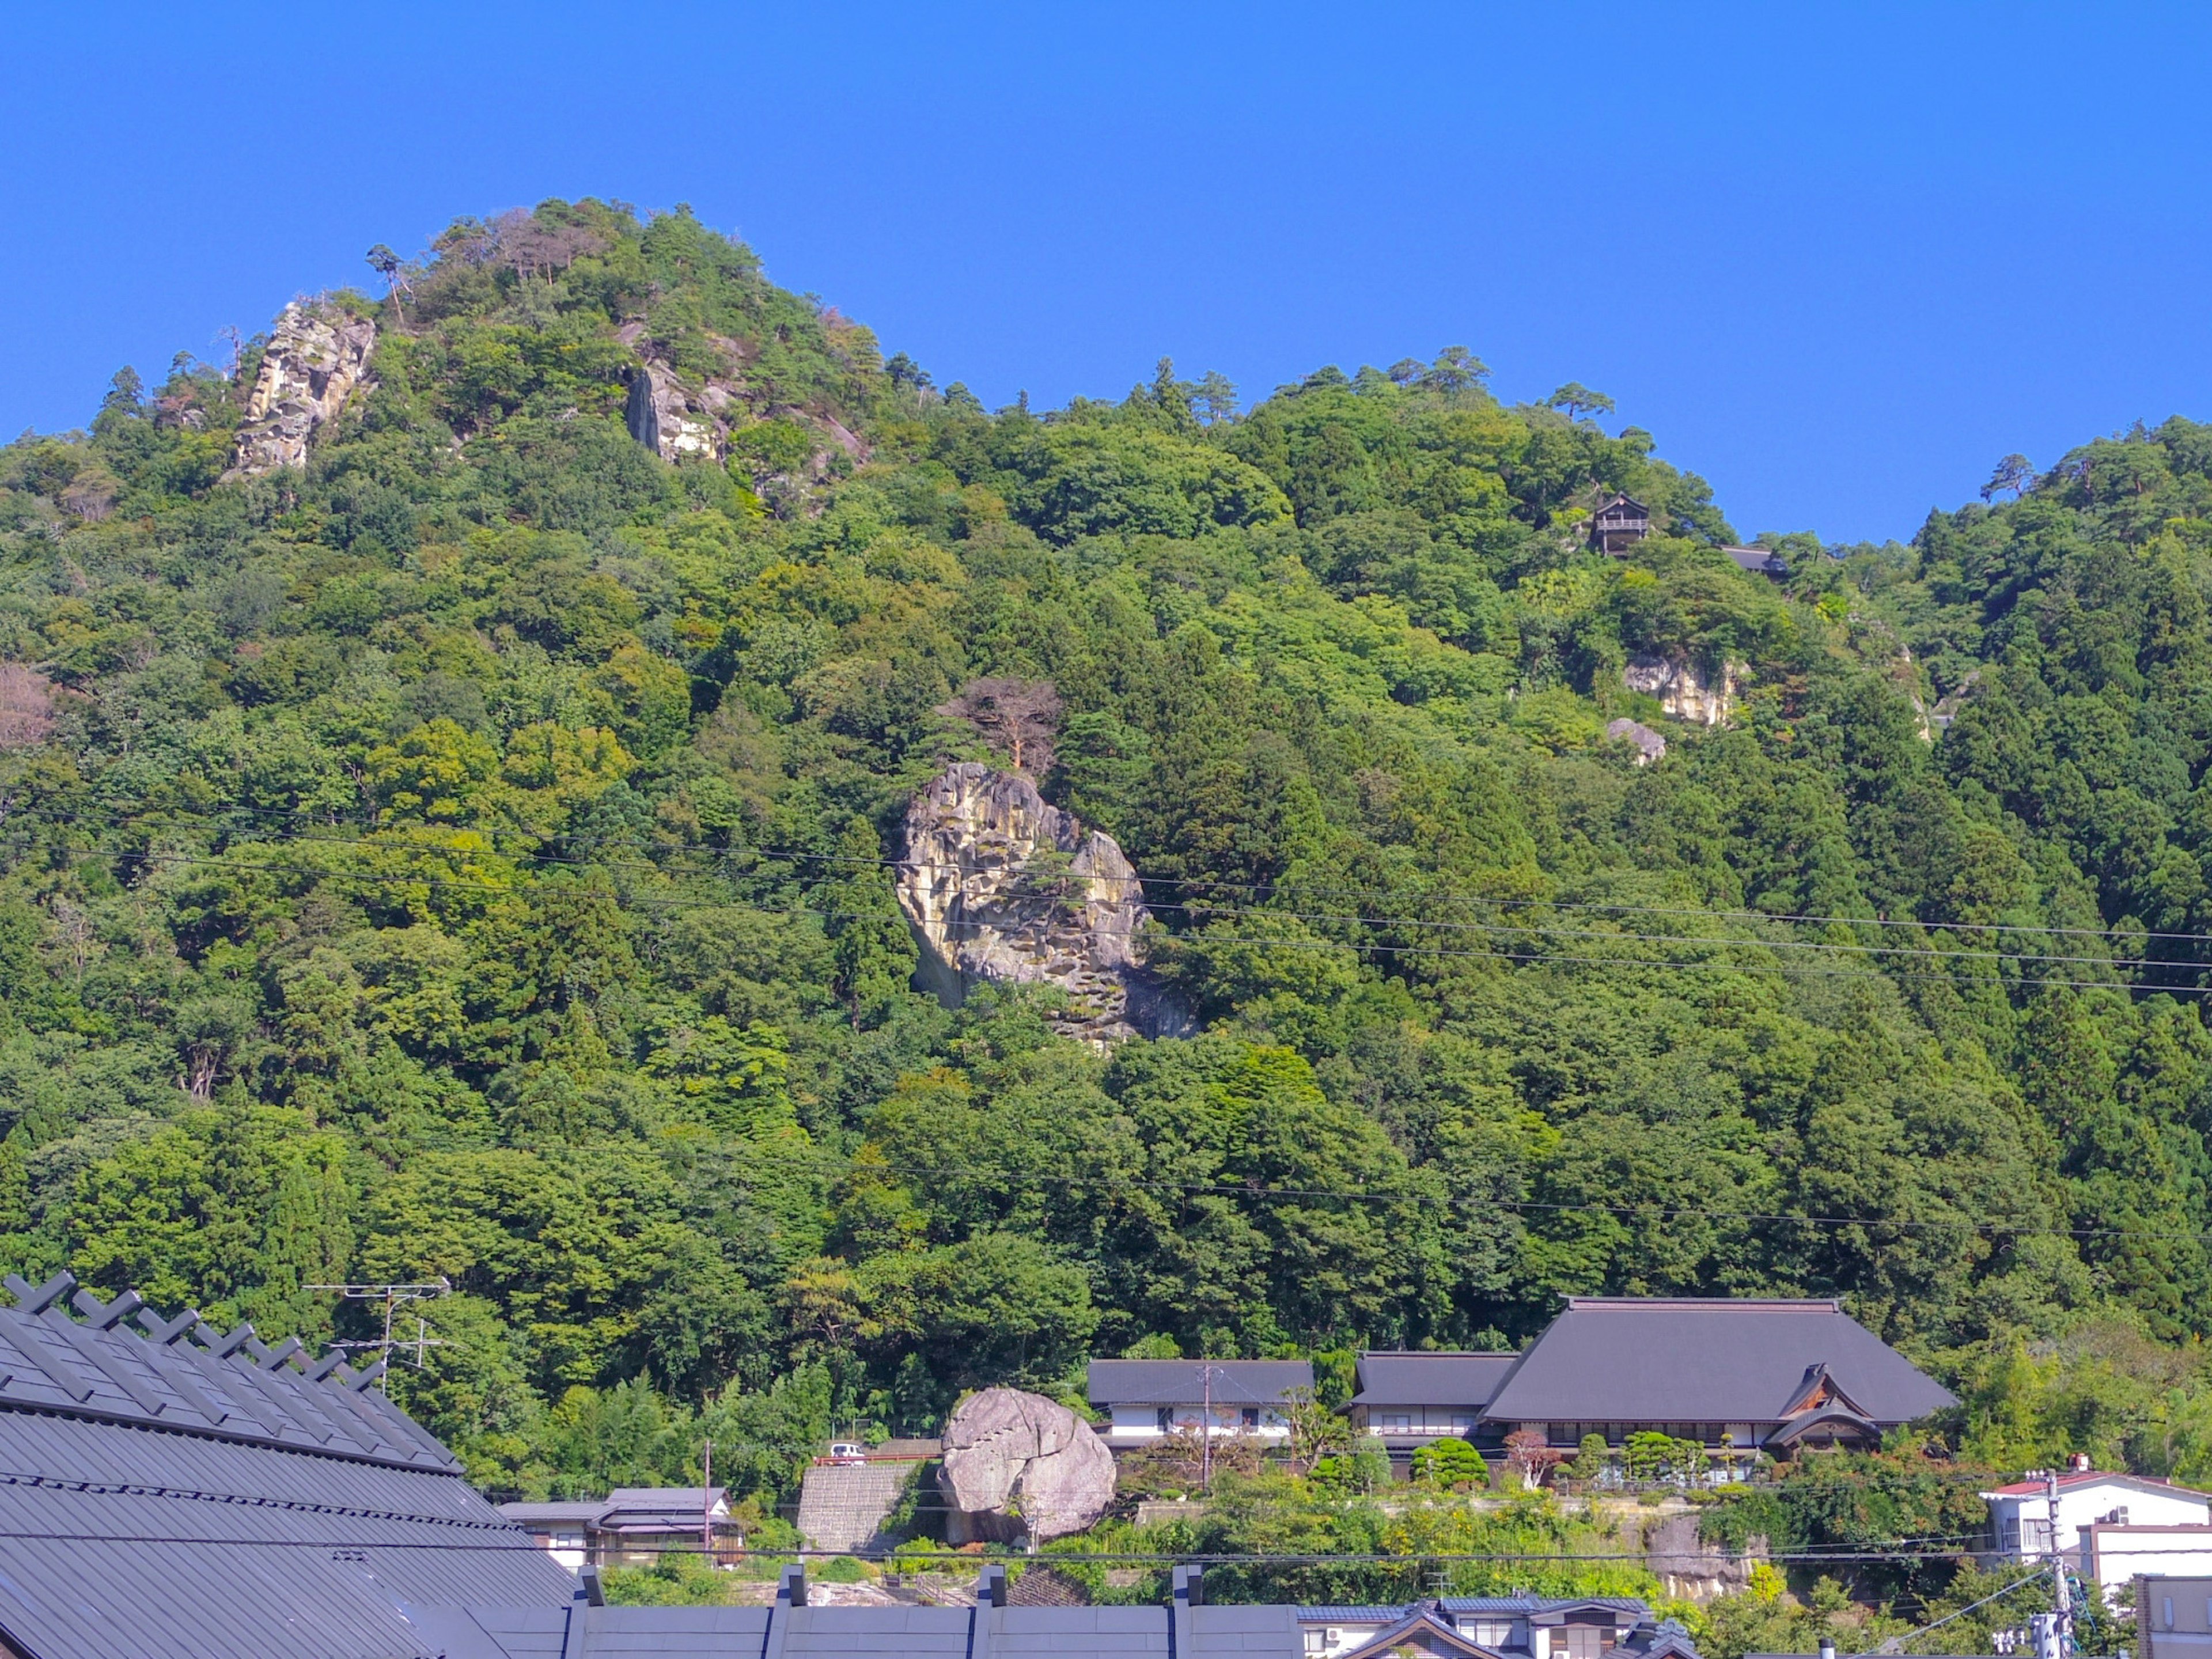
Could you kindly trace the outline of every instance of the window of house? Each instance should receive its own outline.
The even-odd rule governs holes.
[[[1164,1407],[1158,1409],[1156,1415],[1157,1425],[1159,1431],[1164,1433],[1171,1431],[1171,1408]]]
[[[1513,1627],[1510,1620],[1480,1620],[1474,1622],[1472,1630],[1473,1638],[1479,1644],[1488,1647],[1501,1648],[1510,1644]]]
[[[1328,1632],[1318,1628],[1310,1628],[1304,1632],[1304,1652],[1312,1655],[1320,1655],[1328,1651]]]
[[[1409,1413],[1387,1413],[1380,1415],[1378,1419],[1381,1428],[1385,1431],[1409,1431],[1413,1422]]]
[[[1612,1632],[1608,1628],[1583,1625],[1568,1625],[1555,1632],[1552,1650],[1556,1656],[1564,1652],[1565,1659],[1598,1659],[1604,1650],[1611,1645]]]
[[[1244,1407],[1241,1414],[1243,1425],[1247,1428],[1258,1428],[1260,1422],[1260,1410],[1256,1407]]]

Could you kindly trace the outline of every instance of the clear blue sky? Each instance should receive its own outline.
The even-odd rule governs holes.
[[[752,243],[777,281],[819,294],[986,403],[1121,393],[1166,353],[1188,374],[1218,368],[1253,395],[1328,362],[1352,368],[1463,342],[1492,365],[1502,396],[1540,397],[1571,378],[1607,391],[1671,459],[1706,474],[1740,531],[1811,529],[1834,539],[1909,535],[1929,506],[1969,498],[2007,451],[2045,465],[2076,441],[2173,411],[2212,419],[2211,8],[2114,5],[1660,4],[860,5],[194,6],[18,3],[0,27],[0,433],[80,424],[120,363],[156,376],[180,348],[216,357],[225,325],[252,332],[294,293],[362,282],[371,242],[416,250],[454,216],[586,193],[695,210]]]

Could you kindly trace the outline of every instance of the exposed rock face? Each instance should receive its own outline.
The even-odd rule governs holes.
[[[1672,718],[1709,726],[1723,725],[1734,711],[1736,665],[1724,665],[1718,686],[1709,685],[1692,663],[1657,655],[1640,655],[1631,659],[1621,672],[1626,689],[1657,697],[1663,711]]]
[[[284,467],[303,465],[313,432],[339,415],[356,388],[372,385],[366,372],[377,336],[374,323],[319,307],[295,303],[285,307],[263,358],[237,438],[230,477],[262,476]]]
[[[1010,1542],[1024,1536],[1036,1542],[1088,1528],[1103,1516],[1115,1496],[1114,1457],[1103,1441],[1070,1409],[1037,1395],[1011,1389],[992,1388],[970,1397],[956,1409],[945,1427],[939,1484],[951,1511],[952,1530],[965,1531],[963,1543],[979,1539]]]
[[[1607,738],[1632,743],[1638,750],[1637,764],[1640,766],[1651,764],[1664,756],[1667,749],[1666,739],[1661,733],[1633,720],[1620,718],[1610,721],[1606,727]]]
[[[896,877],[897,897],[921,949],[921,983],[948,1006],[957,1006],[970,987],[983,981],[1047,982],[1067,991],[1071,1006],[1058,1025],[1066,1033],[1103,1044],[1136,1035],[1176,1035],[1190,1024],[1143,971],[1139,932],[1148,915],[1135,872],[1115,841],[1044,802],[1029,779],[972,762],[951,765],[915,799],[908,811],[905,850]]]
[[[670,462],[689,458],[720,460],[725,450],[724,434],[709,405],[719,391],[725,404],[730,399],[727,390],[710,384],[700,398],[701,407],[695,410],[692,399],[670,369],[657,362],[646,362],[632,373],[624,418],[632,437]]]

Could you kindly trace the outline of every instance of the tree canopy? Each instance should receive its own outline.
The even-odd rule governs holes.
[[[557,202],[453,228],[418,261],[376,251],[386,293],[320,302],[379,324],[372,380],[296,470],[223,483],[264,339],[228,369],[182,357],[156,385],[125,370],[84,429],[0,448],[0,1228],[10,1261],[314,1339],[366,1329],[313,1284],[450,1277],[394,1387],[495,1486],[542,1492],[683,1474],[711,1431],[718,1473],[773,1492],[833,1419],[930,1426],[969,1386],[1068,1388],[1089,1353],[1263,1354],[1525,1339],[1569,1291],[1827,1293],[1963,1390],[1955,1441],[2020,1462],[2079,1449],[2209,1475],[2212,1048],[2202,1014],[2212,926],[2212,429],[2179,418],[2087,444],[2039,476],[2010,456],[1980,498],[1879,548],[1769,535],[1787,580],[1741,571],[1713,492],[1584,387],[1508,407],[1469,351],[1308,378],[1255,401],[1168,365],[1121,401],[988,411],[823,304],[768,283],[753,253],[678,213]],[[1007,989],[949,1013],[920,994],[888,867],[906,800],[948,757],[1019,729],[1045,794],[1117,837],[1148,885],[1161,970],[1203,1030],[1103,1055],[1053,1034],[1042,994]],[[681,385],[730,386],[728,453],[663,461],[623,425],[645,350]],[[1673,720],[1625,668],[1657,663],[1729,699],[1720,725]],[[1619,559],[1589,550],[1582,521],[1616,490],[1648,506],[1656,533]],[[1620,716],[1666,730],[1659,763],[1605,735]]]

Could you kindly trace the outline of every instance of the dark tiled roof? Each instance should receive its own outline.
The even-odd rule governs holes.
[[[343,1366],[300,1368],[296,1356],[229,1334],[191,1335],[198,1323],[142,1319],[138,1335],[112,1316],[136,1310],[136,1298],[71,1298],[85,1323],[61,1311],[71,1283],[33,1288],[14,1280],[19,1306],[0,1314],[0,1628],[13,1650],[43,1659],[133,1659],[168,1652],[216,1659],[301,1652],[409,1659],[436,1653],[405,1616],[407,1604],[501,1603],[560,1610],[575,1582],[467,1486],[452,1456]]]
[[[1730,545],[1721,549],[1739,568],[1749,573],[1785,578],[1789,574],[1789,565],[1781,556],[1766,549]]]
[[[1829,1301],[1573,1298],[1517,1362],[1492,1399],[1486,1413],[1496,1421],[1778,1422],[1800,1395],[1814,1367],[1820,1366],[1868,1417],[1881,1424],[1905,1423],[1954,1403],[1954,1397]]]
[[[1433,1406],[1479,1407],[1486,1404],[1519,1356],[1514,1353],[1408,1352],[1365,1352],[1358,1356],[1358,1391],[1349,1403],[1372,1406]]]
[[[1120,1404],[1176,1406],[1200,1403],[1207,1385],[1200,1372],[1210,1368],[1212,1396],[1217,1406],[1276,1405],[1291,1391],[1312,1389],[1313,1370],[1309,1362],[1267,1360],[1092,1360],[1089,1366],[1088,1398],[1094,1406]]]

